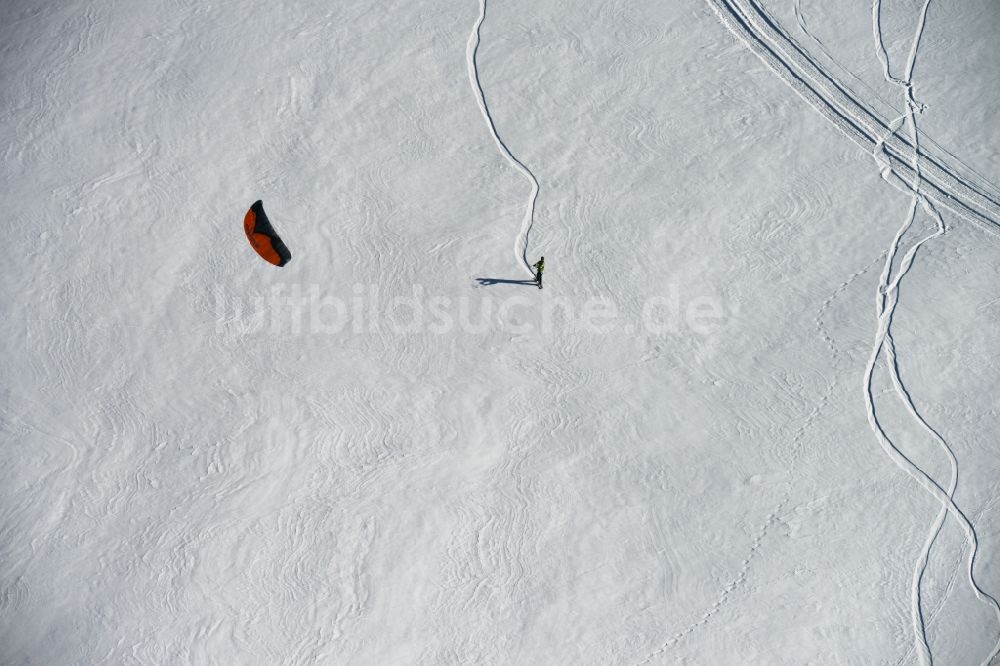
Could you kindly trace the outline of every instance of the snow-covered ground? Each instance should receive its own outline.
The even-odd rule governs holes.
[[[0,286],[0,659],[3,664],[999,664],[1000,614],[1000,361],[1000,137],[997,133],[1000,7],[995,0],[834,2],[811,0],[322,2],[151,0],[40,3],[0,2],[0,204],[4,247]],[[257,257],[243,235],[243,214],[260,198],[294,258],[280,270]],[[538,256],[546,255],[545,290],[523,283]]]

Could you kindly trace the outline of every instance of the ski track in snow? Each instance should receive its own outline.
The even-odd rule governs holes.
[[[965,540],[960,546],[958,556],[955,561],[955,566],[951,570],[948,579],[935,605],[929,612],[925,612],[926,622],[929,626],[943,609],[955,587],[960,571],[964,569],[960,564],[966,559],[970,543]],[[974,525],[985,515],[1000,504],[1000,496],[996,496],[977,511],[976,515],[972,517],[971,521]],[[910,644],[902,656],[895,662],[895,666],[902,666],[909,663],[913,652],[917,649],[918,641]]]
[[[486,18],[487,0],[480,0],[480,13],[470,35],[467,45],[467,60],[469,79],[476,96],[479,107],[486,121],[491,134],[498,147],[507,160],[531,182],[531,192],[522,226],[514,244],[514,254],[529,274],[533,273],[527,254],[529,235],[533,227],[535,206],[539,191],[538,181],[529,168],[515,156],[500,137],[486,100],[479,73],[477,55],[480,43],[480,33],[481,27]]]
[[[953,501],[958,471],[955,453],[942,436],[923,418],[902,381],[890,324],[898,302],[900,282],[911,268],[918,249],[927,242],[945,234],[948,228],[934,204],[942,205],[997,237],[1000,226],[1000,199],[992,186],[973,183],[973,176],[962,176],[940,156],[930,155],[921,148],[915,115],[924,109],[913,97],[912,76],[930,1],[923,2],[902,80],[892,74],[880,27],[881,0],[873,0],[872,13],[876,51],[886,80],[903,89],[904,115],[888,122],[821,66],[779,26],[756,0],[707,0],[724,24],[773,70],[842,131],[872,154],[885,180],[912,195],[907,217],[887,252],[877,294],[877,334],[865,374],[865,397],[869,423],[886,453],[941,503],[941,509],[933,522],[914,567],[911,589],[911,610],[916,648],[924,664],[933,664],[923,609],[922,584],[932,548],[950,512],[965,531],[968,548],[967,575],[975,596],[992,607],[1000,622],[1000,604],[976,583],[974,570],[978,538],[971,522]],[[896,447],[878,421],[872,386],[875,367],[883,353],[894,391],[912,419],[932,438],[949,460],[951,474],[947,490]],[[936,230],[912,244],[903,256],[894,275],[892,270],[904,235],[912,228],[919,205],[936,223]],[[799,27],[830,60],[834,60],[822,43],[808,31],[799,0],[793,4]],[[981,665],[987,666],[1000,651],[1000,638]],[[908,139],[896,134],[904,121],[910,130]],[[821,316],[836,293],[821,308],[816,325],[823,331]],[[659,654],[675,642],[673,638],[655,654]],[[965,165],[948,153],[951,162]]]
[[[932,527],[915,566],[911,596],[915,638],[924,663],[933,663],[926,633],[926,624],[923,616],[920,586],[924,575],[930,550],[940,531],[946,514],[951,513],[963,528],[970,550],[968,560],[968,579],[973,591],[980,600],[992,606],[1000,622],[1000,604],[980,587],[974,578],[974,565],[979,542],[973,525],[952,499],[957,481],[957,461],[952,450],[941,436],[919,413],[899,376],[898,361],[890,331],[893,315],[898,302],[899,283],[912,267],[917,250],[926,242],[943,234],[945,229],[942,222],[935,232],[914,243],[905,254],[894,277],[891,273],[892,259],[895,255],[902,235],[911,225],[914,207],[911,205],[908,221],[896,236],[879,285],[878,322],[875,344],[865,372],[864,384],[866,405],[869,422],[881,445],[891,459],[919,483],[942,504],[942,508]],[[886,355],[886,364],[896,393],[910,415],[935,441],[948,457],[951,467],[951,478],[947,491],[924,470],[903,453],[891,439],[878,420],[872,386],[875,368],[884,350]],[[987,666],[1000,649],[1000,641],[982,664]]]

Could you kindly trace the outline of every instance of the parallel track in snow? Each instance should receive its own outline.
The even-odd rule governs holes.
[[[869,153],[879,151],[884,161],[883,177],[902,190],[910,193],[915,176],[911,158],[915,148],[909,140],[895,133],[894,122],[884,118],[842,82],[828,72],[754,0],[707,0],[724,25],[799,94],[853,141]],[[1000,239],[1000,190],[987,183],[977,183],[948,163],[953,160],[917,147],[922,168],[918,176],[920,191],[930,199]]]

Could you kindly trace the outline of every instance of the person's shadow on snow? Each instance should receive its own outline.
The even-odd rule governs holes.
[[[527,285],[528,286],[537,286],[537,283],[533,280],[518,280],[494,278],[487,278],[481,277],[479,278],[475,278],[478,282],[480,286],[491,286],[499,284]]]

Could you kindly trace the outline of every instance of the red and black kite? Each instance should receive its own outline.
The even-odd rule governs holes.
[[[251,207],[245,216],[244,227],[248,240],[257,253],[265,260],[279,267],[283,266],[289,262],[291,258],[290,252],[272,226],[262,206],[262,201],[258,200]]]

